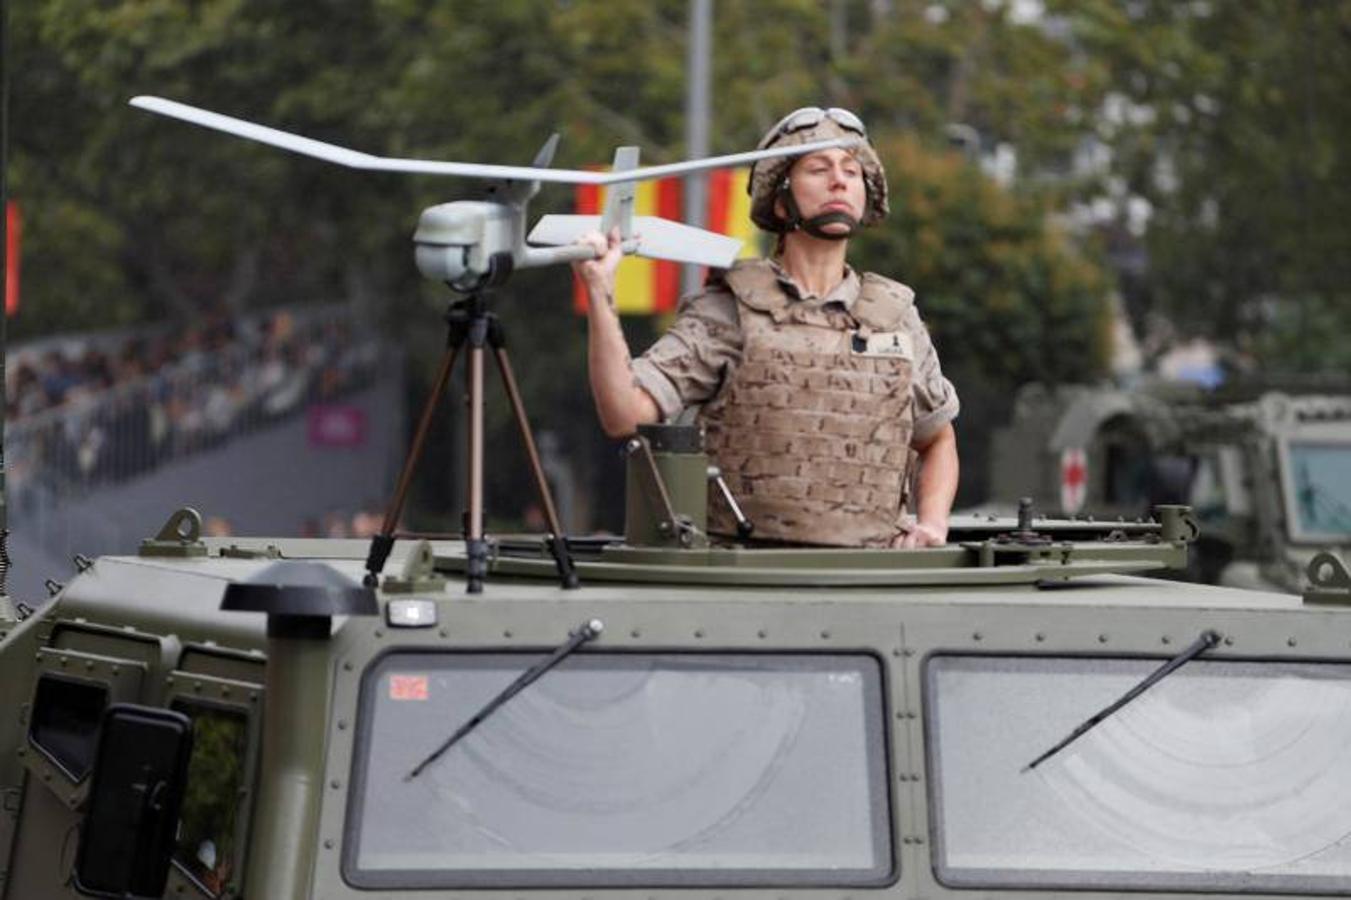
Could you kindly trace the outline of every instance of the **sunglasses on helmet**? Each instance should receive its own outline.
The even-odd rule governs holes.
[[[757,149],[764,149],[785,135],[817,126],[825,119],[829,119],[844,129],[865,138],[867,134],[864,124],[856,115],[847,109],[836,107],[827,108],[813,107],[804,107],[793,111],[784,117],[771,129],[760,143]]]

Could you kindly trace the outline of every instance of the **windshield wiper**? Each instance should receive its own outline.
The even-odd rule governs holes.
[[[463,724],[442,744],[413,768],[403,779],[406,783],[415,778],[428,766],[479,725],[501,706],[542,676],[585,643],[600,635],[604,627],[600,619],[592,619],[570,634],[568,640],[550,653],[550,655],[529,668],[498,694],[489,701]]]
[[[1221,635],[1213,630],[1205,630],[1198,639],[1177,655],[1169,660],[1111,704],[1089,718],[1073,730],[1070,734],[1024,767],[1020,772],[1027,773],[1070,745],[1092,729],[1187,662],[1216,646],[1221,641]]]

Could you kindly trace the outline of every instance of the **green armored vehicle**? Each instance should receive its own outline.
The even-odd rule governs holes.
[[[182,510],[134,556],[98,558],[36,614],[0,624],[0,678],[8,698],[0,725],[0,897],[325,898],[852,898],[1346,895],[1351,879],[1351,581],[1335,557],[1319,558],[1304,597],[1144,579],[1137,572],[1183,567],[1198,528],[1186,507],[1161,507],[1139,524],[1040,519],[966,521],[945,547],[917,550],[788,549],[710,542],[703,532],[706,460],[695,445],[651,431],[631,444],[627,535],[568,541],[579,587],[566,587],[545,541],[530,536],[490,539],[481,591],[466,592],[466,542],[398,540],[376,589],[363,587],[367,541],[202,538],[197,514]]]
[[[1300,592],[1309,560],[1324,548],[1351,548],[1351,390],[1322,389],[1209,392],[1183,386],[1160,386],[1140,391],[1079,387],[1052,390],[1034,384],[1020,391],[1010,425],[996,433],[992,448],[992,494],[998,498],[1030,493],[1039,508],[1073,515],[1089,511],[1101,518],[1131,520],[1160,502],[1192,505],[1203,530],[1188,574],[1197,581],[1258,589]]]

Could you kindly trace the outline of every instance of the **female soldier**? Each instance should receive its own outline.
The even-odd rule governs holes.
[[[587,235],[599,258],[573,265],[589,292],[589,378],[602,427],[612,437],[631,435],[638,425],[670,418],[693,406],[705,431],[707,448],[760,537],[781,541],[848,546],[932,546],[944,544],[959,472],[953,420],[960,409],[956,392],[944,376],[909,287],[872,273],[857,274],[846,262],[848,240],[858,228],[880,221],[888,212],[885,173],[859,118],[845,109],[808,107],[791,112],[763,137],[761,148],[847,137],[862,138],[854,147],[758,162],[751,171],[752,221],[778,236],[773,258],[740,261],[728,271],[713,273],[701,292],[682,299],[673,327],[637,360],[631,359],[616,313],[613,276],[621,255],[618,233]],[[730,512],[714,493],[708,514],[711,533],[735,534]],[[915,516],[908,514],[911,484],[916,485]]]

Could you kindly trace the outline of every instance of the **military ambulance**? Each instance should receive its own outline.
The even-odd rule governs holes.
[[[1162,383],[1140,391],[1073,386],[1054,389],[1032,384],[1018,394],[1011,423],[994,434],[990,485],[996,498],[1028,493],[1040,509],[1131,521],[1159,503],[1191,504],[1203,529],[1187,574],[1195,580],[1256,589],[1300,592],[1311,557],[1325,548],[1351,549],[1351,385],[1294,385],[1285,390],[1233,388],[1218,392]]]

